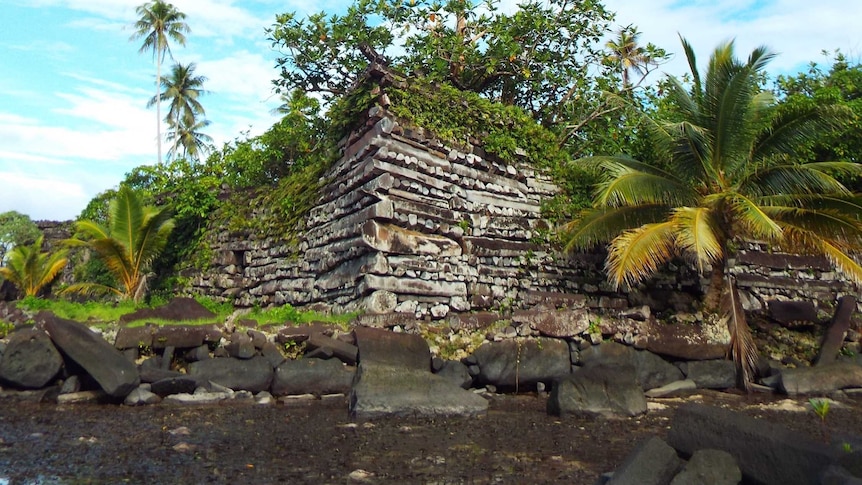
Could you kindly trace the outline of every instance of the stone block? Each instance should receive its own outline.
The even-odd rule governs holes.
[[[667,485],[684,463],[678,458],[675,450],[658,437],[651,437],[640,443],[633,452],[629,454],[621,466],[616,470],[607,485]]]

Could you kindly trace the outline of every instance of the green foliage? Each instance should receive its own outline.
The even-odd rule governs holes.
[[[247,318],[257,321],[259,325],[272,324],[294,324],[299,325],[314,322],[321,322],[335,324],[347,329],[347,323],[356,318],[357,313],[350,313],[333,315],[329,314],[324,314],[314,311],[303,311],[295,308],[288,304],[281,306],[262,309],[259,307],[254,307],[251,312],[246,315]]]
[[[820,418],[821,422],[825,422],[827,416],[830,410],[830,400],[826,399],[818,398],[810,398],[809,402],[812,407],[812,411]]]
[[[105,264],[120,285],[115,287],[88,282],[80,282],[66,288],[64,292],[89,294],[100,293],[112,293],[123,299],[132,299],[137,302],[143,298],[147,289],[148,272],[154,260],[164,248],[174,224],[167,210],[143,205],[140,195],[127,186],[121,186],[115,199],[111,203],[106,227],[94,221],[83,220],[76,223],[76,237],[64,241],[68,245],[74,247],[85,247],[93,251]]]
[[[37,296],[56,278],[66,265],[68,261],[66,257],[68,251],[62,250],[51,253],[42,252],[43,237],[41,233],[31,245],[17,245],[9,252],[5,266],[0,267],[0,276],[13,283],[26,296]]]
[[[0,266],[5,261],[7,253],[14,247],[18,245],[32,244],[42,233],[28,216],[15,211],[0,213]]]
[[[34,312],[42,310],[48,310],[61,318],[89,323],[109,323],[118,321],[121,316],[135,311],[141,307],[129,301],[110,303],[90,301],[86,302],[75,302],[64,300],[45,299],[34,297],[27,297],[18,302],[18,307]]]

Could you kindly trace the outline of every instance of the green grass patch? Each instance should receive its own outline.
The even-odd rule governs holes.
[[[291,324],[298,325],[307,324],[313,322],[321,322],[336,325],[346,330],[350,321],[356,318],[358,312],[342,314],[326,314],[314,311],[301,311],[288,304],[280,307],[274,307],[263,309],[256,307],[244,317],[257,321],[259,325],[276,324]]]
[[[121,316],[133,312],[139,308],[132,301],[115,303],[98,302],[94,301],[80,303],[66,300],[54,300],[32,297],[26,297],[16,304],[21,309],[32,311],[48,310],[61,318],[86,323],[108,323],[118,321]]]

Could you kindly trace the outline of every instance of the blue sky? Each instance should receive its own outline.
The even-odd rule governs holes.
[[[116,185],[131,168],[155,162],[155,111],[144,106],[154,92],[155,69],[150,54],[138,55],[139,41],[129,42],[138,0],[0,0],[3,16],[0,32],[0,213],[14,209],[35,219],[73,220],[95,194]],[[763,43],[781,55],[770,64],[770,72],[794,72],[813,60],[824,60],[819,51],[840,48],[854,59],[862,57],[862,9],[855,0],[605,0],[605,5],[617,14],[617,25],[637,24],[642,33],[641,42],[652,42],[675,54],[680,51],[677,32],[689,39],[703,61],[717,43],[735,37],[740,56]],[[196,62],[198,74],[206,76],[209,93],[201,99],[211,124],[207,131],[219,146],[246,133],[260,134],[276,120],[269,111],[279,104],[271,89],[276,53],[272,51],[263,30],[272,24],[276,14],[288,11],[341,10],[348,4],[343,0],[312,2],[305,0],[173,0],[174,5],[186,14],[191,30],[186,48],[177,46],[173,52],[177,62]],[[679,75],[687,69],[679,54],[674,61],[661,67],[661,71]]]

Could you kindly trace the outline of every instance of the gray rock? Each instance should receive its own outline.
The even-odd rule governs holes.
[[[125,397],[124,404],[130,406],[157,404],[161,401],[161,397],[154,393],[139,386]]]
[[[63,362],[62,358],[49,337],[45,332],[30,328],[24,328],[10,334],[5,352],[0,357],[0,380],[17,387],[36,389],[44,387],[51,382],[61,369]]]
[[[251,337],[247,334],[235,333],[230,336],[230,340],[224,347],[230,357],[241,359],[250,359],[255,355],[256,350]]]
[[[816,323],[818,321],[816,310],[812,301],[790,301],[772,300],[767,302],[770,316],[778,322],[784,325],[793,325],[802,322]]]
[[[513,323],[527,323],[533,329],[546,336],[560,338],[566,338],[578,335],[586,331],[590,324],[590,312],[586,309],[560,310],[543,308],[517,311],[512,317]]]
[[[473,353],[480,370],[476,381],[483,385],[491,384],[499,388],[526,390],[534,388],[537,382],[549,383],[571,373],[571,363],[569,349],[565,341],[559,339],[540,338],[536,339],[516,339],[484,343]]]
[[[685,379],[682,371],[662,358],[648,351],[642,350],[636,350],[628,346],[614,342],[604,342],[599,345],[588,348],[580,352],[580,358],[579,363],[583,366],[599,365],[612,366],[634,366],[636,378],[644,391]]]
[[[66,394],[79,392],[81,389],[81,385],[80,380],[77,375],[72,375],[67,378],[64,382],[60,390],[60,394]]]
[[[667,485],[684,463],[677,455],[675,450],[658,437],[651,437],[639,444],[632,453],[630,453],[621,466],[616,470],[607,485]]]
[[[222,392],[200,392],[202,393],[186,394],[187,393],[170,395],[164,398],[163,403],[172,404],[213,404],[230,398],[230,394]]]
[[[151,347],[153,342],[153,335],[156,328],[152,325],[148,324],[140,327],[121,327],[118,331],[115,340],[114,346],[119,350],[144,347],[144,348]]]
[[[781,391],[790,394],[827,394],[834,391],[846,388],[855,388],[862,387],[862,367],[854,364],[838,362],[840,363],[825,364],[813,367],[787,368],[781,370],[779,387]]]
[[[269,389],[273,378],[273,368],[266,358],[258,356],[246,360],[227,358],[217,358],[191,363],[189,367],[189,375],[197,378],[198,382],[209,381],[234,390],[245,390],[253,392],[258,392]]]
[[[285,361],[285,358],[277,345],[271,342],[265,342],[262,346],[260,350],[261,355],[269,361],[273,368],[277,368],[279,365]]]
[[[209,359],[210,357],[210,350],[208,345],[203,344],[190,350],[185,353],[185,358],[187,362],[194,362]]]
[[[44,326],[56,346],[69,358],[85,370],[89,375],[93,377],[107,394],[113,397],[123,398],[138,386],[140,379],[136,366],[125,358],[123,354],[102,338],[80,323],[51,316],[45,319]]]
[[[356,368],[347,366],[337,359],[326,360],[309,358],[295,360],[286,360],[275,369],[275,373],[271,388],[272,394],[276,396],[311,394],[318,396],[326,394],[342,393],[346,394],[350,391]]]
[[[792,485],[804,485],[817,483],[821,474],[832,462],[831,452],[828,448],[809,441],[807,437],[766,421],[721,408],[695,404],[687,404],[678,408],[672,419],[667,442],[682,454],[693,454],[696,450],[709,449],[723,450],[733,456],[746,480],[761,483]]]
[[[480,396],[472,392],[462,389],[448,380],[433,374],[429,371],[407,367],[370,363],[361,363],[349,398],[349,411],[351,416],[362,419],[396,416],[429,417],[454,416],[472,416],[487,413],[488,402]]]
[[[435,373],[435,374],[448,380],[466,390],[472,386],[473,378],[470,374],[468,367],[464,364],[458,361],[443,361],[442,366]]]
[[[335,357],[349,365],[355,365],[358,358],[358,350],[356,346],[338,339],[328,337],[320,333],[313,333],[306,342],[307,348],[311,351],[319,350],[321,353],[330,355]]]
[[[684,380],[676,381],[657,388],[650,389],[645,392],[645,396],[649,398],[660,398],[676,396],[689,393],[698,388],[695,382],[689,379]]]
[[[734,457],[724,451],[707,449],[695,451],[684,467],[671,481],[671,485],[700,485],[704,484],[715,485],[737,485],[742,479],[742,475]]]
[[[365,327],[356,327],[353,331],[358,352],[359,362],[371,364],[398,366],[430,372],[431,358],[430,350],[426,341],[420,335],[393,332],[380,329]]]
[[[685,375],[687,379],[694,381],[699,389],[725,389],[734,387],[736,384],[736,368],[734,362],[729,360],[705,360],[703,361],[693,361],[680,363],[679,367]]]
[[[153,336],[153,349],[163,349],[166,347],[171,347],[185,349],[197,347],[203,344],[206,340],[208,329],[203,326],[174,325],[157,328]]]
[[[170,377],[156,381],[151,384],[150,390],[154,393],[162,397],[173,394],[188,393],[193,393],[198,386],[198,380],[192,376],[184,375],[174,377]]]
[[[642,390],[636,381],[633,368],[629,366],[613,366],[596,365],[577,369],[574,373],[555,382],[547,402],[547,409],[549,414],[561,416],[569,415],[586,416],[619,417],[635,416],[647,412],[647,404]]]
[[[823,336],[818,354],[813,365],[821,365],[835,362],[842,347],[847,333],[850,328],[851,318],[857,310],[857,301],[855,297],[851,295],[846,295],[841,297],[836,308],[833,316]]]
[[[862,485],[862,478],[854,475],[844,468],[838,465],[832,465],[823,472],[818,483],[821,485]]]

